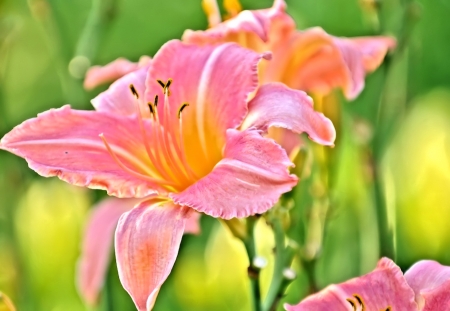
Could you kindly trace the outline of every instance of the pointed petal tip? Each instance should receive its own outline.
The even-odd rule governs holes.
[[[115,248],[119,278],[123,286],[132,298],[139,311],[146,311],[151,310],[155,302],[159,289],[170,273],[175,262],[184,230],[186,218],[186,211],[168,200],[150,199],[141,203],[130,211],[123,214],[118,223],[115,238]]]
[[[157,287],[152,291],[148,297],[146,305],[146,311],[151,311],[153,308],[156,301],[156,299],[160,290],[160,287]]]
[[[274,126],[288,129],[296,133],[306,132],[311,140],[324,145],[333,146],[336,136],[336,132],[332,121],[319,112],[313,110],[313,100],[303,91],[292,89],[281,83],[277,82],[272,82],[261,86],[253,99],[249,102],[249,112],[241,127],[243,129],[254,127],[267,133],[268,128]]]

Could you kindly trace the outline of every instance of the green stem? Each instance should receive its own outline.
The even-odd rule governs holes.
[[[293,249],[285,247],[285,237],[282,225],[280,219],[276,218],[272,220],[272,224],[275,240],[275,263],[271,283],[266,297],[263,304],[263,311],[275,310],[279,302],[282,297],[287,286],[293,279],[287,279],[283,274],[284,268],[289,268],[295,253]]]
[[[394,124],[398,124],[399,119],[402,117],[401,106],[393,110],[388,88],[389,78],[391,72],[393,68],[393,62],[398,64],[399,56],[407,57],[405,50],[413,29],[420,16],[420,8],[416,2],[412,0],[402,0],[402,4],[404,9],[403,16],[402,27],[399,32],[398,39],[398,46],[394,54],[386,58],[384,66],[384,70],[385,82],[383,94],[379,103],[375,128],[375,134],[372,146],[374,179],[373,186],[374,196],[376,205],[379,239],[379,251],[380,257],[388,257],[394,260],[396,259],[395,241],[395,220],[390,217],[380,173],[383,155],[391,137],[390,133]]]
[[[75,53],[76,56],[85,56],[91,63],[97,52],[101,40],[100,39],[105,30],[107,23],[112,19],[115,8],[115,0],[93,0],[92,7],[81,35],[78,41]]]
[[[111,273],[112,269],[115,269],[114,261],[112,261],[112,264],[110,261],[109,273],[107,273],[105,282],[104,291],[104,303],[105,311],[114,311],[114,307],[113,294],[114,291],[113,286],[113,273]]]
[[[315,273],[316,258],[311,260],[303,260],[302,263],[308,278],[308,285],[309,283],[308,291],[308,295],[316,293],[318,290],[318,286],[316,282]]]
[[[256,251],[256,247],[254,237],[254,229],[257,219],[257,218],[253,216],[248,218],[247,219],[247,236],[243,241],[248,257],[249,261],[248,274],[250,280],[252,295],[252,303],[254,311],[261,311],[261,295],[259,283],[260,271],[261,267],[255,266],[254,260],[257,256]]]

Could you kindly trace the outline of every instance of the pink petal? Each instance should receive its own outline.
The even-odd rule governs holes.
[[[317,27],[293,34],[290,39],[275,47],[273,51],[273,61],[269,63],[264,73],[263,82],[280,81],[292,88],[323,94],[328,94],[333,88],[342,88],[345,95],[349,98],[354,98],[359,94],[364,85],[365,72],[362,55],[357,45],[349,40],[332,37],[322,29]]]
[[[145,62],[149,63],[150,57],[142,57],[140,62],[138,63],[131,62],[123,58],[119,58],[112,62],[104,66],[94,66],[89,69],[86,74],[84,82],[84,87],[89,90],[94,88],[102,84],[114,81],[129,73],[138,69]]]
[[[147,101],[153,101],[156,93],[159,97],[158,114],[163,117],[166,103],[161,102],[164,97],[161,86],[156,82],[157,78],[166,81],[170,78],[174,80],[170,87],[170,117],[174,126],[178,125],[179,120],[176,114],[181,105],[186,102],[190,104],[183,112],[183,137],[188,161],[199,176],[203,176],[209,172],[214,164],[221,160],[222,152],[225,141],[225,133],[228,128],[235,128],[239,126],[247,112],[247,99],[250,94],[255,91],[258,85],[257,65],[261,58],[265,56],[240,47],[234,44],[201,47],[184,44],[175,40],[164,45],[154,57],[153,64],[148,76],[146,95]]]
[[[148,111],[147,104],[144,100],[145,86],[145,82],[148,70],[151,66],[151,62],[138,69],[127,74],[111,84],[107,90],[99,94],[99,95],[90,101],[97,111],[102,111],[115,113],[123,115],[130,115],[138,113],[137,108],[136,100],[130,90],[130,85],[133,84],[140,97],[138,101],[142,111]]]
[[[123,286],[131,296],[139,311],[148,311],[152,309],[160,288],[170,273],[176,258],[185,226],[186,209],[169,202],[157,203],[151,200],[142,203],[130,211],[122,215],[117,226],[115,246],[119,276]]]
[[[243,129],[254,127],[267,133],[269,127],[274,126],[288,129],[296,133],[306,132],[312,140],[325,145],[333,145],[336,135],[332,122],[321,113],[314,111],[313,106],[313,101],[305,92],[291,89],[280,83],[270,83],[260,87],[256,95],[249,103],[249,112],[242,126]]]
[[[151,180],[152,168],[147,156],[136,117],[121,117],[117,115],[101,112],[72,110],[69,105],[58,109],[54,109],[41,113],[38,117],[25,121],[3,137],[0,143],[1,148],[26,159],[30,168],[45,177],[56,176],[69,183],[90,188],[107,190],[108,194],[120,197],[144,197],[158,191],[164,191],[163,187]],[[108,152],[99,136],[102,132],[124,166],[137,173],[132,175],[121,168]]]
[[[399,268],[390,259],[384,258],[379,261],[375,270],[365,275],[337,285],[331,285],[320,292],[307,298],[295,306],[285,305],[286,311],[338,311],[353,310],[384,311],[388,309],[394,311],[398,310],[405,311],[418,311],[417,306],[414,300],[414,293],[408,285]],[[357,309],[353,308],[348,300],[352,300]],[[358,301],[358,297],[363,302],[364,308]]]
[[[228,219],[235,217],[245,217],[259,213],[263,213],[273,206],[278,200],[281,194],[290,190],[297,182],[297,177],[289,174],[288,167],[292,165],[283,149],[271,140],[261,137],[258,131],[250,130],[241,132],[230,128],[227,132],[227,141],[224,152],[224,157],[214,168],[212,172],[179,194],[170,193],[175,203],[189,206],[200,212],[204,212],[210,216]]]
[[[99,294],[103,286],[107,269],[110,261],[110,257],[112,249],[114,232],[118,221],[121,215],[129,210],[140,201],[136,199],[127,199],[107,198],[94,207],[85,232],[83,242],[82,251],[78,266],[78,287],[82,296],[88,304],[93,305],[97,302]]]
[[[286,152],[291,160],[295,158],[301,148],[306,146],[305,141],[301,136],[291,131],[284,128],[275,127],[271,127],[268,132],[267,137],[272,139],[286,150]]]
[[[442,265],[434,261],[428,260],[423,260],[414,265],[405,273],[405,277],[408,283],[416,294],[416,300],[419,306],[419,310],[428,311],[438,310],[441,311],[450,311],[450,267]]]
[[[379,66],[388,50],[395,47],[395,40],[388,37],[341,38],[332,36],[319,27],[309,29],[294,34],[288,39],[273,47],[273,60],[268,65],[264,72],[263,81],[267,82],[274,81],[280,81],[293,88],[317,93],[325,95],[335,88],[341,88],[348,99],[353,99],[357,97],[364,87],[366,73],[373,71]]]
[[[270,9],[254,10],[251,11],[247,10],[241,12],[237,16],[219,24],[211,29],[204,31],[198,31],[186,30],[181,39],[185,42],[200,45],[230,42],[237,42],[243,46],[254,50],[260,52],[271,50],[265,43],[270,44],[275,44],[296,28],[295,24],[291,17],[285,13],[286,5],[284,0],[275,0],[273,5]]]
[[[185,227],[185,233],[197,235],[200,234],[201,230],[200,223],[201,214],[192,210],[191,211],[187,216]]]
[[[367,72],[371,72],[378,68],[381,64],[389,50],[395,49],[396,45],[396,40],[391,37],[376,36],[374,37],[365,37],[351,38],[350,40],[354,42],[359,48],[363,56],[364,67]]]

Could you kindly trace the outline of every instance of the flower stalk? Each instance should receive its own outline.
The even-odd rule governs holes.
[[[285,236],[281,221],[279,218],[274,218],[271,222],[274,234],[275,242],[275,263],[271,283],[266,297],[263,304],[262,311],[270,311],[275,310],[284,294],[287,287],[296,277],[292,270],[289,269],[295,254],[295,248],[290,245],[285,246]]]
[[[249,261],[248,274],[250,282],[251,288],[251,293],[253,309],[255,311],[262,311],[261,299],[260,282],[260,271],[262,267],[258,262],[255,240],[255,226],[257,222],[258,218],[256,216],[252,216],[247,219],[247,236],[243,241],[248,257]]]

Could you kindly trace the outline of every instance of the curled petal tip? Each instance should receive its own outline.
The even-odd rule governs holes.
[[[266,60],[271,60],[273,56],[273,53],[269,51],[265,51],[267,52],[263,52],[261,55],[262,58]]]

